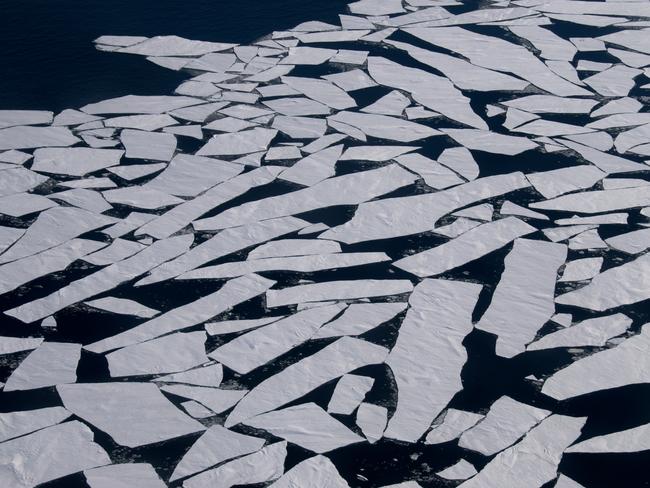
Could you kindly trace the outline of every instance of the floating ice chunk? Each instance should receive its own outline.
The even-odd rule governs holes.
[[[270,317],[264,317],[259,319],[239,320],[229,320],[209,323],[205,324],[206,332],[210,335],[217,335],[241,332],[259,327],[276,321],[285,317],[283,316],[272,316]]]
[[[110,245],[101,250],[89,255],[84,258],[84,261],[100,266],[105,266],[127,258],[142,250],[145,246],[137,242],[117,238]]]
[[[122,47],[130,46],[147,40],[147,37],[137,36],[126,36],[108,35],[104,35],[99,37],[93,41],[93,43],[107,46]]]
[[[542,89],[558,96],[591,95],[589,91],[581,88],[560,77],[547,68],[535,55],[522,46],[512,43],[500,38],[475,33],[459,27],[444,27],[440,28],[409,28],[404,31],[432,44],[439,46],[466,57],[472,64],[486,68],[514,74]]]
[[[388,415],[387,408],[363,402],[359,407],[357,412],[356,421],[357,426],[360,428],[370,444],[377,442],[381,438],[386,427]]]
[[[543,229],[542,231],[547,238],[553,242],[560,242],[565,240],[580,233],[597,227],[597,225],[578,225],[562,227],[554,227]]]
[[[13,372],[7,381],[4,387],[5,392],[20,390],[27,390],[52,386],[67,383],[73,383],[77,380],[76,371],[81,352],[81,344],[45,342],[29,355]]]
[[[7,413],[0,413],[0,442],[20,436],[54,425],[58,424],[70,416],[70,412],[61,407],[46,408],[24,411],[18,411]]]
[[[634,178],[606,178],[602,180],[602,185],[604,190],[609,190],[616,189],[637,187],[644,186],[650,186],[650,181],[642,179]]]
[[[152,466],[146,463],[126,463],[124,464],[116,464],[92,469],[84,471],[84,475],[88,484],[91,488],[128,488],[136,486],[139,488],[165,488],[165,484],[160,478]]]
[[[266,294],[267,306],[272,308],[287,305],[307,302],[375,297],[395,295],[409,292],[414,288],[409,280],[387,280],[359,279],[361,280],[337,281],[332,281],[298,285],[277,290],[268,290]]]
[[[106,119],[103,122],[106,127],[128,128],[137,129],[145,131],[153,131],[179,123],[167,114],[146,114],[144,115],[137,115],[118,117]]]
[[[376,84],[362,69],[355,69],[327,75],[321,77],[335,84],[347,92],[352,91],[359,90],[376,86]]]
[[[467,208],[453,213],[453,215],[459,217],[464,217],[484,221],[491,221],[494,210],[492,205],[487,203]]]
[[[283,474],[286,455],[286,442],[276,442],[252,454],[247,455],[226,463],[216,468],[206,471],[186,480],[183,484],[183,488],[229,488],[242,485],[262,483],[277,479]]]
[[[112,289],[121,283],[134,279],[154,267],[187,251],[193,239],[191,235],[171,238],[156,242],[142,251],[129,258],[111,265],[85,277],[73,282],[46,296],[7,311],[6,314],[15,317],[24,322],[32,322],[48,316],[70,305],[87,299]]]
[[[557,281],[561,282],[571,282],[587,280],[591,279],[599,273],[603,262],[603,257],[597,257],[595,258],[588,258],[571,261],[566,264],[562,277]]]
[[[626,97],[635,85],[634,78],[641,74],[641,70],[620,65],[615,66],[584,79],[584,82],[601,95],[608,97]]]
[[[288,145],[286,146],[276,146],[269,148],[269,149],[264,157],[265,161],[288,160],[295,160],[301,158],[301,152],[296,146]]]
[[[560,474],[554,488],[585,488],[570,478],[562,474]],[[568,452],[572,449],[570,448],[566,450]]]
[[[455,173],[446,167],[418,153],[408,154],[394,158],[398,163],[421,176],[426,184],[431,187],[437,189],[443,189],[452,186],[464,183],[464,181]]]
[[[164,171],[146,184],[144,188],[157,190],[172,195],[179,196],[194,197],[214,186],[239,174],[243,171],[243,166],[210,158],[178,153],[171,161]]]
[[[407,97],[397,90],[395,90],[382,97],[372,104],[367,106],[361,110],[362,112],[386,115],[401,116],[405,108],[409,106],[411,102]]]
[[[307,186],[311,186],[325,179],[335,175],[335,166],[341,155],[343,149],[343,145],[339,145],[324,149],[318,152],[314,153],[299,161],[295,165],[281,173],[278,178]]]
[[[556,220],[554,224],[561,225],[589,225],[594,224],[598,225],[607,224],[627,224],[628,218],[629,217],[627,213],[612,213],[608,214],[605,214],[587,217],[581,217],[575,216],[571,218],[561,219]]]
[[[431,231],[437,234],[443,235],[452,239],[457,237],[466,232],[482,224],[480,222],[462,217],[455,220],[451,224],[438,227],[434,227]]]
[[[592,163],[600,169],[608,174],[613,173],[647,171],[647,166],[642,164],[636,163],[624,158],[606,153],[562,138],[561,143],[580,154],[583,158]]]
[[[498,154],[503,154],[512,156],[538,147],[536,143],[524,137],[510,136],[484,130],[472,129],[442,129],[442,131],[458,143],[472,150],[478,150]]]
[[[573,453],[626,453],[644,451],[650,448],[650,443],[648,440],[650,437],[650,424],[647,424],[613,433],[592,437],[576,444],[568,448],[566,452]]]
[[[347,223],[324,232],[319,237],[349,243],[409,235],[430,231],[433,223],[445,215],[467,205],[530,186],[522,173],[517,172],[512,174],[491,176],[435,193],[403,197],[390,198],[361,204],[352,219]]]
[[[400,0],[361,0],[347,5],[352,13],[360,15],[370,15],[374,16],[401,13],[405,11]]]
[[[102,196],[100,193],[94,190],[79,188],[78,188],[50,194],[47,198],[62,201],[71,205],[99,214],[111,209],[112,207]]]
[[[547,120],[539,119],[520,126],[515,129],[511,129],[515,132],[521,132],[533,135],[550,137],[571,134],[579,134],[593,132],[592,129],[580,126]]]
[[[576,70],[581,71],[600,72],[605,70],[611,67],[613,65],[610,63],[603,63],[586,60],[579,60]]]
[[[204,104],[190,106],[169,111],[170,115],[183,120],[187,120],[198,123],[202,123],[220,109],[228,105],[228,102],[216,102],[212,103]]]
[[[417,179],[414,175],[395,164],[379,168],[345,175],[324,180],[310,187],[291,192],[246,203],[226,210],[216,216],[193,222],[196,230],[213,230],[244,225],[248,223],[289,215],[293,215],[318,209],[338,205],[356,205],[410,184]]]
[[[295,231],[306,226],[307,222],[291,217],[279,218],[228,229],[220,233],[196,246],[182,256],[168,263],[153,270],[150,275],[137,282],[135,286],[140,286],[158,282],[168,279],[173,278],[215,259],[249,247]]]
[[[25,229],[9,227],[5,226],[0,226],[0,254],[8,248],[15,242],[25,233]]]
[[[304,310],[293,315],[254,330],[238,337],[214,350],[209,356],[240,374],[246,374],[278,357],[310,339],[321,326],[342,311],[346,307],[339,305],[334,305]]]
[[[408,442],[415,442],[426,432],[433,421],[462,386],[460,373],[468,356],[461,342],[472,329],[471,315],[481,290],[481,285],[454,281],[429,279],[421,282],[414,290],[409,299],[410,308],[400,328],[398,338],[386,361],[393,373],[397,386],[397,406],[385,432],[386,437]]]
[[[289,48],[289,54],[280,62],[281,64],[302,65],[318,65],[326,62],[338,52],[333,49],[318,48],[303,46],[293,47]]]
[[[427,126],[397,118],[384,115],[370,114],[364,114],[356,112],[349,112],[343,111],[329,117],[327,119],[353,126],[364,132],[368,136],[403,142],[410,142],[430,137],[438,134],[439,132]]]
[[[163,129],[164,132],[177,135],[194,138],[194,139],[203,140],[203,133],[200,125],[187,125],[185,126],[177,126],[167,127]]]
[[[215,413],[221,413],[231,408],[247,393],[247,390],[235,390],[206,387],[175,384],[176,385],[167,385],[161,386],[161,390],[171,394],[194,400],[202,404]]]
[[[502,488],[508,486],[524,486],[532,488],[539,488],[557,476],[557,468],[560,462],[564,451],[580,434],[581,429],[586,422],[586,418],[571,417],[552,414],[531,430],[520,442],[500,453],[494,458],[475,476],[458,486],[465,488]]]
[[[411,146],[393,146],[382,145],[378,146],[354,146],[347,149],[340,160],[385,161],[393,159],[403,154],[419,149],[419,147]],[[434,163],[431,159],[425,158],[425,160]],[[402,164],[403,166],[407,166],[406,164]]]
[[[570,42],[560,37],[550,30],[537,26],[510,26],[509,30],[519,37],[521,37],[529,41],[534,47],[540,51],[540,57],[547,59],[565,61],[572,61],[577,51],[576,47]]]
[[[176,110],[195,105],[204,104],[203,100],[197,98],[181,96],[148,96],[129,95],[121,97],[105,100],[97,103],[89,104],[81,108],[83,112],[94,115],[99,114],[159,114]]]
[[[569,211],[589,214],[606,212],[650,205],[650,196],[645,187],[635,187],[631,188],[626,188],[610,190],[600,190],[576,193],[565,195],[546,201],[531,203],[529,206],[537,209]]]
[[[636,29],[624,29],[599,37],[600,40],[616,45],[625,47],[632,50],[650,54],[650,43],[647,37],[648,29],[634,30]],[[640,8],[635,15],[635,13],[630,13],[631,16],[644,16]],[[633,3],[628,3],[627,6],[634,7]]]
[[[580,359],[557,372],[546,381],[541,392],[558,400],[563,400],[598,391],[634,384],[648,383],[650,379],[650,366],[647,352],[650,346],[650,326],[645,324],[638,335],[628,338],[616,347],[602,351]]]
[[[234,279],[228,282],[218,291],[165,313],[132,329],[84,347],[93,352],[105,352],[112,349],[138,343],[161,336],[167,333],[184,329],[198,324],[225,311],[234,306],[262,293],[275,282],[254,275]]]
[[[242,104],[238,105],[232,105],[221,110],[220,109],[220,113],[228,116],[246,120],[249,119],[254,119],[254,118],[272,114],[272,112],[258,107]]]
[[[357,65],[361,65],[365,63],[368,55],[368,51],[364,51],[350,50],[340,49],[337,54],[330,58],[330,63],[337,63]]]
[[[39,212],[58,205],[47,198],[37,194],[25,193],[16,193],[16,194],[0,197],[0,214],[16,217],[21,217],[28,214],[38,212]]]
[[[163,441],[205,430],[202,425],[184,414],[163,396],[155,385],[151,383],[124,382],[114,383],[90,383],[66,385],[58,385],[57,390],[66,408],[79,417],[111,436],[117,444],[129,447],[136,447]],[[152,411],[156,412],[155,416],[150,415]]]
[[[626,332],[632,323],[631,319],[625,315],[620,313],[612,315],[589,319],[579,323],[544,336],[527,347],[527,350],[538,350],[555,348],[560,347],[577,347],[594,346],[601,347],[605,346],[610,339]]]
[[[215,388],[219,386],[223,378],[223,368],[221,364],[213,364],[208,366],[193,369],[156,378],[152,381],[167,383],[181,383],[198,386],[214,387]]]
[[[125,165],[109,168],[108,171],[127,181],[132,181],[157,172],[166,167],[167,163],[156,163],[152,164],[145,164]]]
[[[43,338],[21,338],[0,336],[0,355],[11,354],[18,352],[26,351],[35,349],[40,346],[43,341]]]
[[[64,127],[43,127],[21,126],[17,126],[4,129],[0,129],[0,150],[9,149],[26,149],[44,147],[67,147],[75,144],[81,140],[74,136],[70,130]]]
[[[199,403],[193,400],[187,400],[189,401],[182,402],[181,405],[186,412],[192,417],[196,419],[203,419],[216,416],[215,413],[210,410]]]
[[[311,78],[307,78],[288,76],[283,76],[281,81],[299,92],[312,99],[338,110],[342,110],[356,106],[356,102],[347,93],[328,81]]]
[[[0,294],[13,290],[22,285],[47,274],[63,270],[77,259],[104,247],[106,243],[80,239],[73,239],[60,245],[39,253],[0,266]]]
[[[173,205],[178,205],[184,201],[181,199],[158,190],[144,186],[128,186],[104,191],[102,194],[108,202],[142,209],[153,210]]]
[[[185,57],[161,56],[147,56],[146,59],[151,62],[159,66],[176,71],[178,71],[187,65],[189,61],[189,59]]]
[[[19,165],[23,165],[32,158],[32,155],[21,151],[15,150],[8,150],[0,153],[0,162],[5,163]]]
[[[0,482],[3,486],[15,488],[30,488],[55,479],[87,469],[111,463],[111,459],[101,446],[93,442],[93,433],[89,428],[79,421],[71,421],[35,432],[29,435],[6,442],[0,445],[0,465],[4,466],[0,474]]]
[[[240,175],[216,186],[194,199],[181,204],[169,210],[160,216],[146,222],[136,231],[136,235],[146,234],[158,238],[166,238],[183,228],[202,215],[219,206],[254,188],[270,183],[285,168],[281,167],[267,166]]]
[[[566,261],[567,247],[560,244],[521,239],[516,239],[511,251],[505,259],[505,269],[493,295],[490,305],[476,326],[479,329],[497,335],[496,354],[502,357],[512,357],[524,351],[526,344],[534,339],[536,333],[556,311],[553,301],[557,270]]]
[[[232,133],[241,131],[257,125],[255,123],[231,117],[225,117],[223,118],[217,119],[204,126],[204,129],[213,130],[215,131]]]
[[[328,413],[347,415],[351,414],[359,405],[363,400],[365,396],[372,387],[375,379],[368,377],[349,374],[346,374],[338,381],[327,408]]]
[[[445,148],[438,158],[438,162],[451,169],[468,180],[473,180],[477,178],[479,174],[479,168],[472,156],[469,150],[463,147]]]
[[[207,53],[200,57],[194,59],[185,65],[185,69],[193,70],[215,72],[220,73],[228,70],[235,63],[237,59],[235,55],[230,53],[225,54],[219,53]],[[203,94],[195,93],[199,96],[210,96],[207,94]],[[209,83],[205,81],[193,82],[196,83]],[[188,95],[192,93],[184,93]],[[211,88],[216,90],[216,87]],[[189,83],[194,83],[190,81]]]
[[[248,255],[249,259],[258,259],[274,257],[309,255],[335,253],[341,252],[341,247],[337,242],[324,240],[300,239],[281,239],[264,244],[251,251]]]
[[[53,113],[48,111],[28,110],[0,110],[0,129],[15,126],[50,124],[53,119]]]
[[[623,98],[615,99],[605,104],[591,113],[591,117],[598,117],[616,114],[630,114],[638,112],[642,108],[642,104],[637,99],[625,97]]]
[[[458,438],[464,432],[472,427],[484,417],[483,415],[451,408],[445,412],[441,422],[433,427],[426,437],[425,444],[438,444],[448,442]]]
[[[526,112],[515,108],[509,107],[507,110],[506,119],[503,124],[504,127],[511,131],[516,128],[532,120],[539,119],[539,116],[535,114]],[[526,132],[525,130],[522,132]]]
[[[618,235],[605,240],[605,241],[611,248],[631,254],[638,254],[644,251],[650,247],[650,229],[642,229]]]
[[[278,480],[270,486],[273,488],[290,488],[300,486],[308,486],[312,488],[349,488],[348,484],[339,474],[335,466],[328,458],[319,455],[308,459],[299,463],[291,469]]]
[[[460,447],[479,452],[486,456],[490,456],[510,446],[550,414],[550,411],[537,408],[517,401],[507,396],[503,396],[493,403],[486,417],[461,435],[459,442]]]
[[[406,257],[394,262],[393,265],[417,276],[421,277],[437,275],[466,264],[482,257],[508,244],[518,238],[536,231],[537,229],[514,217],[507,217],[474,228],[449,241],[438,246]]]
[[[650,124],[646,124],[621,133],[616,136],[615,145],[617,152],[621,154],[627,151],[634,152],[634,147],[650,142]]]
[[[291,72],[294,68],[293,64],[290,65],[274,66],[249,77],[245,78],[245,81],[252,82],[268,82],[274,80]],[[251,96],[247,97],[239,97],[241,101],[245,98],[250,100]],[[221,98],[227,99],[225,96]]]
[[[361,437],[352,432],[343,424],[329,415],[320,407],[313,403],[307,403],[258,415],[242,422],[246,425],[267,431],[278,437],[282,438],[305,449],[318,453],[325,453],[345,446],[364,441]]]
[[[215,135],[195,154],[204,156],[219,155],[238,155],[247,154],[259,151],[263,151],[267,149],[271,141],[277,135],[277,130],[257,128],[234,133]]]
[[[445,54],[431,51],[408,44],[396,41],[386,41],[386,43],[400,49],[407,51],[411,57],[439,71],[452,81],[454,85],[463,90],[490,91],[519,91],[525,89],[529,83],[509,75],[474,65],[462,59]]]
[[[101,117],[91,115],[72,109],[65,109],[60,113],[55,116],[52,123],[53,126],[65,126],[78,125],[94,121],[101,119]]]
[[[531,95],[503,102],[504,105],[526,111],[532,113],[547,113],[570,114],[588,114],[594,106],[598,104],[597,100],[563,97],[548,95]]]
[[[246,274],[280,270],[307,273],[330,269],[338,269],[358,266],[391,260],[384,252],[362,252],[360,253],[345,253],[303,256],[268,258],[253,260],[231,262],[195,269],[178,276],[177,279],[185,280],[194,279],[215,279],[241,276]]]
[[[119,377],[168,373],[186,370],[209,360],[205,353],[205,347],[206,333],[202,331],[188,333],[175,333],[163,337],[139,344],[135,344],[113,352],[106,356],[111,377]]]
[[[118,314],[131,315],[143,318],[150,318],[158,314],[159,311],[145,306],[135,301],[127,299],[111,297],[107,297],[85,302],[86,305],[102,310]]]
[[[259,451],[264,446],[264,439],[245,435],[230,431],[218,425],[214,425],[207,430],[192,446],[178,463],[169,480],[172,481],[192,475],[205,469],[231,459]]]
[[[403,302],[367,303],[368,304],[359,303],[350,305],[340,317],[320,328],[313,337],[313,339],[342,336],[355,336],[360,335],[392,319],[398,314],[407,308],[407,304]]]
[[[132,231],[145,223],[150,221],[156,217],[155,214],[139,212],[131,212],[119,222],[101,231],[103,233],[114,239],[124,235]]]
[[[293,97],[289,98],[282,98],[265,101],[262,103],[275,111],[284,115],[289,116],[326,115],[330,113],[330,109],[325,105],[305,97]]]
[[[273,410],[301,397],[319,386],[361,367],[381,363],[385,360],[388,350],[382,347],[362,340],[344,337],[327,346],[309,357],[300,360],[260,383],[243,398],[231,413],[226,421],[225,427],[235,425],[259,414]]]
[[[170,161],[176,149],[176,137],[172,134],[158,133],[142,131],[130,129],[124,129],[121,133],[120,138],[126,150],[126,156],[130,158],[151,160]]]
[[[634,51],[623,50],[612,48],[611,47],[607,49],[608,53],[612,55],[620,60],[626,65],[635,68],[642,68],[650,65],[650,56],[646,54],[642,54],[638,52]]]
[[[585,145],[601,151],[607,151],[613,147],[613,139],[608,133],[601,131],[596,132],[581,134],[565,135],[565,138],[578,143]]]
[[[601,40],[588,37],[574,37],[569,40],[573,43],[580,52],[589,52],[604,51],[606,50],[605,43]]]
[[[334,31],[300,34],[295,34],[295,37],[303,43],[314,43],[347,42],[356,41],[371,32],[370,30],[339,30]]]
[[[528,179],[538,193],[548,199],[553,198],[573,191],[586,189],[591,187],[607,175],[594,166],[584,165],[580,165],[543,172],[526,174]]]
[[[407,91],[412,95],[415,101],[428,108],[442,114],[451,119],[478,129],[487,129],[487,125],[472,109],[468,100],[447,78],[441,77],[420,69],[407,67],[400,65],[382,57],[369,57],[368,62],[368,72],[379,84]]]
[[[456,463],[443,470],[436,473],[436,475],[442,478],[449,480],[465,480],[474,476],[477,472],[473,465],[467,461],[462,459]]]
[[[173,36],[156,36],[135,44],[119,49],[119,52],[135,54],[147,56],[200,56],[209,53],[226,50],[235,47],[236,44],[219,43],[191,40],[171,35]]]
[[[276,129],[290,136],[290,137],[299,139],[304,138],[319,138],[323,136],[327,129],[327,124],[325,120],[317,118],[300,117],[276,116],[273,121],[272,128]]]

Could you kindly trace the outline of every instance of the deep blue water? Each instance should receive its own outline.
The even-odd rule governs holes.
[[[342,0],[69,0],[1,0],[0,5],[0,109],[45,109],[58,111],[106,98],[130,94],[168,94],[187,76],[156,66],[140,57],[96,51],[92,40],[104,34],[149,36],[173,34],[192,39],[241,43],[249,43],[273,31],[290,28],[304,21],[316,19],[338,23],[338,13],[344,12],[347,2]]]

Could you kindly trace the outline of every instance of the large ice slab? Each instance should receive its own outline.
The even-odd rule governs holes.
[[[35,171],[73,176],[83,176],[88,173],[113,166],[118,165],[122,156],[125,151],[112,149],[68,148],[39,148],[34,153],[34,162],[31,168]]]
[[[300,486],[308,486],[311,488],[349,488],[348,483],[341,477],[333,463],[326,457],[320,455],[308,459],[299,463],[288,471],[283,476],[270,486],[270,488],[292,488]]]
[[[0,444],[0,485],[10,488],[29,488],[90,468],[110,464],[111,460],[105,450],[98,444],[93,441],[93,433],[89,428],[79,421],[72,421],[44,429],[24,437],[19,438]]]
[[[387,410],[385,407],[363,402],[357,410],[356,423],[370,444],[374,443],[381,439],[386,427],[388,414]]]
[[[144,463],[125,463],[100,467],[84,471],[84,475],[90,488],[128,488],[136,486],[139,488],[165,488],[165,484],[150,464]]]
[[[560,304],[576,306],[592,310],[603,311],[623,305],[633,304],[650,298],[650,284],[647,279],[650,271],[650,254],[645,254],[635,260],[619,266],[613,267],[594,277],[590,283],[583,287],[558,296],[555,301]],[[617,293],[611,293],[614,288]]]
[[[21,338],[4,336],[0,336],[0,355],[11,354],[18,352],[26,351],[36,349],[43,342],[43,338]]]
[[[320,454],[352,444],[362,442],[363,438],[354,433],[343,424],[332,417],[320,407],[312,402],[258,415],[243,422],[246,425],[259,429],[265,430],[276,436],[284,439],[303,448]]]
[[[567,449],[567,452],[574,453],[626,453],[644,451],[650,449],[650,424],[646,424],[640,426],[620,431],[593,437],[578,443]]]
[[[468,263],[492,252],[508,244],[518,238],[536,231],[537,229],[514,217],[507,217],[493,222],[489,222],[469,230],[458,237],[431,249],[426,250],[401,259],[394,262],[394,266],[421,277],[437,275]]]
[[[582,322],[546,335],[528,346],[526,350],[539,350],[560,347],[586,347],[593,346],[600,347],[605,346],[608,340],[626,332],[632,323],[632,319],[623,314],[619,313],[612,315],[588,319]]]
[[[209,356],[240,374],[246,374],[298,346],[308,340],[322,325],[330,320],[344,309],[345,305],[333,305],[304,310],[268,325],[256,329],[240,336],[214,350]]]
[[[239,155],[248,154],[259,151],[263,151],[267,149],[271,141],[277,135],[277,130],[262,128],[255,128],[240,132],[221,134],[213,136],[196,154],[200,156],[231,155]]]
[[[158,114],[205,103],[202,99],[182,96],[148,96],[129,95],[111,99],[87,105],[80,109],[87,114]]]
[[[11,149],[26,149],[44,147],[66,147],[71,146],[80,141],[68,128],[62,127],[43,127],[21,126],[16,126],[3,129],[0,129],[0,150]]]
[[[265,412],[275,409],[301,397],[323,384],[355,370],[363,366],[382,363],[385,359],[388,352],[385,348],[362,340],[344,337],[329,345],[314,354],[295,363],[260,383],[243,398],[231,413],[224,426],[228,427]]]
[[[512,357],[524,351],[526,344],[533,340],[537,332],[551,317],[555,313],[554,292],[558,268],[566,261],[567,247],[561,244],[522,239],[516,239],[511,251],[505,259],[505,269],[493,295],[490,305],[476,326],[477,328],[497,335],[496,354],[503,357]]]
[[[130,257],[73,282],[44,297],[14,308],[5,312],[8,315],[15,317],[24,322],[32,322],[50,315],[70,305],[87,299],[109,290],[124,282],[134,279],[159,264],[173,258],[186,251],[190,246],[193,236],[179,236],[156,242],[142,251]]]
[[[156,338],[168,333],[177,331],[197,325],[229,309],[234,306],[262,293],[276,282],[254,275],[250,275],[228,281],[219,290],[180,307],[175,308],[129,330],[85,346],[87,350],[99,353]]]
[[[390,438],[408,442],[416,442],[425,432],[455,394],[462,389],[460,373],[468,356],[461,342],[472,329],[472,314],[482,287],[476,284],[443,280],[428,279],[421,282],[414,290],[409,300],[410,308],[400,328],[398,338],[386,361],[393,373],[397,386],[398,403],[384,435]]]
[[[206,362],[208,359],[205,353],[205,347],[206,333],[202,331],[187,333],[176,333],[146,342],[125,347],[106,355],[111,376],[116,377],[156,374],[168,373],[182,371]]]
[[[352,413],[359,405],[363,400],[365,396],[372,387],[374,383],[374,379],[370,377],[356,375],[350,374],[346,374],[338,381],[328,405],[327,410],[330,413],[348,415]]]
[[[586,422],[586,418],[551,415],[544,420],[529,432],[520,442],[500,453],[494,458],[475,476],[458,486],[465,488],[498,488],[520,486],[539,488],[557,476],[557,468],[561,460],[563,452],[580,435],[581,429]]]
[[[190,448],[176,466],[171,476],[170,481],[184,478],[231,459],[259,451],[264,446],[264,439],[233,432],[218,425],[214,425],[207,430]]]
[[[597,391],[629,385],[646,383],[650,382],[650,357],[647,353],[650,348],[650,326],[646,324],[638,335],[629,338],[614,348],[605,350],[580,359],[557,372],[546,381],[541,392],[558,400],[563,400]]]
[[[25,359],[10,375],[4,387],[5,392],[20,390],[28,390],[75,382],[77,378],[76,372],[81,353],[81,344],[53,342],[44,342]]]
[[[287,453],[286,449],[287,443],[283,441],[271,444],[256,452],[223,464],[216,468],[206,471],[186,480],[183,484],[183,488],[229,488],[242,485],[263,483],[277,479],[284,473],[284,464]]]
[[[205,430],[203,426],[180,411],[162,395],[153,383],[121,383],[88,383],[57,386],[57,390],[66,408],[79,417],[111,436],[116,443],[128,447],[136,447],[163,441]],[[150,415],[155,412],[155,416]]]
[[[507,396],[503,396],[493,403],[484,419],[479,422],[460,436],[459,447],[479,452],[486,456],[490,456],[510,446],[550,414],[552,412],[519,402]]]

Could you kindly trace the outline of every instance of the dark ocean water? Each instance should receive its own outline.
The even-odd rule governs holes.
[[[44,109],[58,111],[107,98],[129,94],[151,95],[169,93],[187,76],[157,66],[139,57],[97,51],[91,42],[103,34],[150,36],[172,34],[193,39],[239,43],[249,43],[273,31],[292,27],[302,22],[315,19],[338,23],[338,16],[348,2],[341,0],[60,0],[0,0],[0,109]]]

